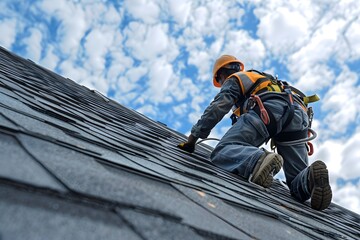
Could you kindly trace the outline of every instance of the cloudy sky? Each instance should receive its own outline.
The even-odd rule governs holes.
[[[211,71],[215,59],[223,54],[231,54],[244,61],[246,69],[254,68],[275,74],[309,94],[317,93],[321,97],[321,101],[312,105],[316,112],[313,127],[320,136],[314,141],[315,154],[310,157],[310,163],[320,158],[328,165],[334,194],[333,201],[360,214],[360,83],[360,0],[270,0],[266,1],[224,0],[89,0],[45,0],[41,1],[11,0],[1,0],[0,5],[0,45],[13,52],[75,81],[91,89],[96,89],[123,105],[140,112],[153,119],[164,123],[169,127],[186,135],[218,91],[212,86]],[[227,115],[210,136],[220,138],[232,123]]]

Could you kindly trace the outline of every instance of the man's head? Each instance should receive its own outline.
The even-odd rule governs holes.
[[[244,69],[244,64],[233,56],[229,55],[223,55],[217,59],[214,65],[213,70],[213,83],[215,87],[221,87],[222,84],[225,79],[232,74],[236,72],[243,71]]]

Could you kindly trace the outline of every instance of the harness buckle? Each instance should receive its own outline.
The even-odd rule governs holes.
[[[308,107],[307,112],[309,122],[309,126],[311,129],[314,113],[312,107]]]
[[[247,103],[244,105],[246,105],[245,110],[246,112],[251,109],[252,109],[256,106],[256,102],[251,96],[249,99],[248,97]]]

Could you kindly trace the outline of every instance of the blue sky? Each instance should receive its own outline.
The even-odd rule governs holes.
[[[127,107],[133,109],[186,135],[218,91],[212,86],[211,73],[213,63],[221,54],[231,54],[243,61],[247,70],[253,68],[275,74],[309,94],[317,93],[321,97],[321,101],[312,105],[316,111],[313,126],[320,136],[314,141],[315,153],[310,159],[310,163],[320,158],[328,165],[335,202],[360,214],[360,114],[359,78],[360,72],[360,0],[339,1],[305,0],[301,1],[275,0],[262,1],[180,0],[152,0],[104,1],[57,0],[30,1],[2,0],[0,4],[0,45],[25,58],[29,59],[87,87],[101,92]],[[220,138],[232,123],[227,115],[212,132],[211,137]],[[209,142],[212,146],[217,142]]]

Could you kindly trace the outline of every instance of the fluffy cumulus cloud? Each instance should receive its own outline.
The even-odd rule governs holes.
[[[191,9],[192,8],[191,4],[191,0],[177,1],[179,0],[168,0],[168,7],[170,14],[179,26],[180,27],[184,27],[187,22],[190,15]]]
[[[42,49],[44,53],[44,57],[41,58],[39,62],[41,65],[49,69],[55,69],[59,61],[59,57],[56,53],[55,48],[53,45],[49,45],[45,47],[47,48]]]
[[[167,24],[148,25],[143,23],[137,22],[131,22],[125,32],[126,36],[132,36],[126,40],[125,44],[128,49],[133,57],[139,60],[145,60],[149,61],[159,56],[164,53],[167,49],[169,44],[169,40],[167,34]]]
[[[146,0],[125,0],[124,2],[124,6],[129,14],[137,20],[139,20],[147,24],[153,24],[158,22],[159,18],[160,11],[159,4],[154,1]]]
[[[308,21],[303,13],[295,9],[291,9],[284,6],[278,8],[274,11],[270,11],[260,10],[256,11],[258,16],[262,15],[257,32],[258,36],[262,38],[267,47],[272,49],[273,53],[279,55],[283,55],[287,54],[295,49],[300,47],[307,41],[309,32],[309,25]]]
[[[360,213],[359,190],[360,164],[358,160],[360,156],[358,148],[360,136],[358,126],[360,122],[359,72],[360,64],[360,4],[358,0],[336,1],[309,0],[297,1],[275,0],[268,1],[182,0],[154,0],[92,1],[70,0],[39,0],[31,4],[18,0],[0,2],[0,45],[13,51],[92,89],[96,89],[123,104],[184,133],[189,133],[191,127],[199,118],[218,90],[212,87],[211,78],[212,66],[216,58],[223,54],[232,54],[244,62],[247,69],[252,68],[269,71],[279,75],[307,93],[318,93],[322,99],[315,107],[317,111],[313,127],[320,135],[314,143],[316,152],[309,160],[322,159],[328,164],[334,193],[334,201]],[[211,137],[220,138],[231,125],[227,115],[212,132]],[[216,141],[208,144],[216,145]]]
[[[358,85],[358,77],[356,73],[352,72],[345,68],[337,78],[336,78],[334,86],[331,86],[327,92],[324,97],[322,106],[323,110],[328,112],[328,115],[325,117],[323,122],[326,126],[330,133],[325,136],[333,135],[346,132],[350,126],[350,124],[355,122],[357,117],[359,117],[360,108],[359,104],[360,100],[358,93],[360,89]]]
[[[109,49],[113,43],[113,36],[111,32],[100,28],[98,29],[92,29],[87,35],[84,40],[84,46],[87,59],[84,63],[85,66],[95,72],[103,71],[105,67],[106,57],[107,52],[108,53]]]
[[[41,57],[42,47],[42,42],[43,38],[41,28],[34,27],[30,29],[29,30],[30,35],[26,38],[23,41],[27,49],[26,48],[29,58],[32,59],[37,62],[40,61]]]
[[[2,36],[0,40],[1,47],[2,46],[6,48],[11,48],[11,47],[15,40],[17,29],[17,23],[16,19],[12,19],[6,18],[7,19],[3,19],[0,23],[1,34]]]
[[[298,51],[294,52],[289,60],[291,65],[290,69],[295,77],[299,79],[300,85],[303,89],[307,90],[311,89],[311,84],[306,84],[307,81],[314,83],[322,88],[331,83],[334,79],[329,77],[333,72],[334,70],[324,65],[328,64],[329,59],[334,55],[341,52],[344,46],[344,42],[343,39],[338,39],[338,37],[341,33],[345,25],[345,21],[341,19],[339,20],[335,19],[324,25],[318,28],[313,35],[309,43],[300,48]],[[325,72],[326,75],[320,79],[318,76]],[[317,71],[319,68],[320,72]]]
[[[51,1],[41,1],[38,5],[38,10],[46,14],[47,21],[59,21],[59,26],[57,30],[56,37],[59,43],[60,50],[65,54],[72,56],[76,54],[79,47],[79,43],[88,27],[87,24],[88,24],[83,7],[81,5],[71,1],[61,0],[55,4]]]
[[[333,202],[334,202],[351,210],[359,213],[358,209],[360,204],[360,181],[356,181],[358,182],[354,184],[348,183],[339,189],[336,189],[336,193],[333,198]]]
[[[228,41],[224,48],[224,52],[236,56],[245,64],[245,69],[257,68],[257,69],[263,66],[263,62],[266,56],[266,49],[262,41],[258,39],[255,39],[250,36],[248,32],[241,30],[237,31],[229,31],[227,35]]]
[[[355,18],[354,21],[351,22],[346,30],[345,35],[344,35],[347,46],[351,51],[350,60],[353,59],[357,59],[360,53],[360,33],[358,30],[360,27],[360,20],[357,18]]]
[[[170,93],[168,90],[171,83],[171,79],[173,75],[172,67],[166,60],[162,59],[158,59],[158,60],[154,62],[149,73],[148,90],[144,93],[148,95],[143,96],[147,99],[152,98],[154,102],[161,102],[165,103],[170,101],[173,100],[169,97]]]

